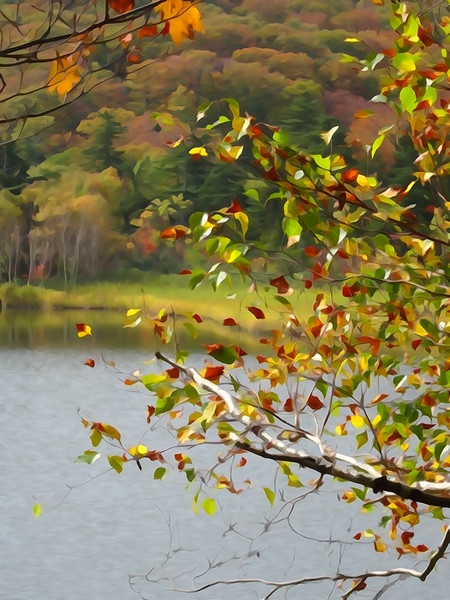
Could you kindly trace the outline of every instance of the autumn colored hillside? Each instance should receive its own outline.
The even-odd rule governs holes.
[[[263,209],[242,193],[256,185],[264,195],[273,191],[271,184],[257,181],[250,160],[232,166],[210,155],[199,161],[188,150],[215,139],[206,119],[196,124],[197,109],[204,102],[233,96],[254,117],[283,127],[307,154],[323,149],[322,133],[339,126],[332,143],[349,146],[341,151],[357,158],[365,170],[383,172],[395,170],[400,181],[407,148],[397,155],[387,139],[373,160],[368,161],[366,147],[393,115],[383,103],[368,103],[377,92],[379,73],[370,69],[358,78],[345,52],[365,56],[369,48],[375,63],[391,42],[387,11],[367,1],[245,0],[204,1],[201,6],[204,32],[178,46],[166,35],[157,35],[151,44],[143,33],[142,47],[124,38],[127,60],[121,65],[114,64],[98,83],[70,105],[5,130],[3,134],[0,203],[0,281],[41,281],[53,276],[72,284],[77,278],[114,277],[116,270],[130,267],[165,272],[179,271],[187,250],[177,246],[175,252],[158,236],[161,229],[185,221],[193,205],[198,210],[219,207],[236,195],[252,215],[260,238],[275,236],[270,227],[276,209],[269,204]],[[51,85],[22,100],[2,95],[3,113],[6,117],[25,105],[30,113],[59,100],[67,91]],[[32,31],[37,13],[34,7],[49,5],[45,0],[37,4],[24,3]],[[1,2],[3,26],[17,8],[17,3]],[[36,65],[30,79],[42,74],[49,65]],[[9,79],[5,91],[12,91],[17,81]],[[67,10],[74,10],[85,3],[72,2]],[[99,62],[105,49],[97,48]],[[426,198],[419,198],[422,205],[430,203]]]

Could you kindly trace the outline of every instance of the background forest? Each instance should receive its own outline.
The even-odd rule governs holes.
[[[231,166],[215,158],[213,153],[199,161],[185,149],[214,142],[215,132],[195,125],[198,108],[204,102],[233,96],[255,118],[283,127],[308,154],[322,150],[325,144],[320,134],[339,124],[332,143],[344,154],[352,153],[363,172],[395,173],[394,181],[402,182],[402,165],[410,164],[407,147],[397,149],[386,139],[374,158],[369,160],[369,147],[383,125],[392,122],[392,112],[384,103],[368,103],[378,91],[378,72],[370,70],[356,78],[353,64],[344,57],[350,45],[353,55],[366,56],[368,49],[374,57],[391,43],[388,10],[375,6],[368,0],[312,0],[218,0],[202,4],[203,22],[208,35],[198,35],[188,46],[177,47],[163,36],[138,48],[128,55],[128,65],[113,64],[111,76],[67,108],[56,113],[28,120],[2,135],[0,182],[0,281],[38,282],[52,277],[67,284],[101,275],[112,280],[129,267],[166,273],[178,272],[186,251],[184,246],[174,253],[159,237],[159,231],[172,224],[182,223],[192,209],[209,210],[225,205],[234,195],[251,215],[255,234],[265,241],[272,236],[273,207],[252,200],[244,191],[257,188],[262,199],[275,190],[254,174],[250,158]],[[26,108],[30,111],[48,98],[48,89],[42,89]],[[2,100],[4,116],[25,100],[19,96],[10,101]],[[414,199],[420,208],[433,202],[419,188]],[[14,7],[10,3],[1,1],[5,14]],[[349,44],[346,39],[357,36],[363,43]]]

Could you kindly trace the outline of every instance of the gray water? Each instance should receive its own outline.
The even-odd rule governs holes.
[[[157,463],[143,462],[143,472],[128,464],[121,475],[108,471],[102,460],[90,466],[72,462],[89,447],[88,432],[81,424],[77,408],[83,417],[117,425],[127,446],[141,442],[154,449],[171,443],[162,427],[146,433],[145,413],[149,396],[135,386],[125,387],[121,380],[135,368],[150,369],[155,367],[143,363],[152,357],[152,351],[91,348],[89,341],[80,340],[71,348],[41,346],[0,348],[0,413],[1,449],[0,526],[0,599],[5,600],[118,600],[191,598],[209,600],[262,598],[272,588],[259,585],[218,586],[193,594],[174,592],[170,588],[192,588],[194,575],[196,587],[214,580],[247,577],[281,580],[317,575],[401,566],[424,567],[416,558],[398,561],[395,554],[374,554],[371,542],[355,542],[352,535],[364,528],[376,529],[379,515],[358,516],[357,503],[349,505],[336,499],[338,487],[328,485],[296,504],[290,524],[285,521],[266,526],[282,505],[276,502],[272,510],[260,486],[273,487],[274,466],[252,459],[238,476],[251,478],[255,487],[240,495],[211,491],[221,509],[212,517],[192,511],[192,498],[197,488],[186,489],[186,479],[182,473],[173,472],[161,482],[152,480]],[[382,595],[385,600],[421,600],[426,597],[448,598],[450,576],[445,560],[424,584],[416,580],[401,581]],[[272,598],[312,598],[326,600],[334,586],[329,582],[278,591]],[[440,521],[428,522],[418,543],[427,543],[431,549],[442,536]],[[196,451],[205,464],[212,464],[218,450],[200,446]],[[378,581],[355,597],[371,598],[386,582]],[[115,361],[123,374],[106,367],[101,357]],[[39,501],[44,509],[39,519],[34,518],[32,506]],[[98,364],[93,370],[83,364],[87,358],[94,358]],[[291,499],[305,490],[287,490]],[[301,472],[300,477],[308,481],[314,474]],[[339,598],[343,591],[335,589],[330,597]]]

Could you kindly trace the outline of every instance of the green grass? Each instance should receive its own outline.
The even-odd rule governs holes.
[[[221,324],[226,317],[234,318],[245,329],[250,330],[275,328],[279,319],[277,312],[269,309],[266,303],[269,294],[263,290],[259,293],[248,293],[248,287],[237,281],[232,290],[224,284],[215,292],[207,282],[194,290],[189,289],[189,276],[167,275],[131,272],[128,280],[88,282],[78,284],[70,289],[65,289],[57,282],[48,281],[45,286],[5,284],[0,286],[0,296],[5,310],[12,309],[18,310],[31,309],[47,312],[59,310],[111,310],[124,312],[130,308],[143,308],[148,315],[156,315],[163,307],[178,314],[189,313],[197,313],[211,322]],[[306,309],[310,314],[313,294],[301,292],[295,292],[289,299],[303,317]],[[259,306],[266,314],[266,320],[256,320],[245,308],[250,305]],[[282,310],[284,305],[275,303]]]

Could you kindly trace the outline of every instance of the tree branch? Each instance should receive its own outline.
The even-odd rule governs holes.
[[[241,399],[232,395],[215,384],[204,378],[193,368],[187,368],[180,365],[157,352],[155,357],[177,368],[206,390],[220,397],[225,403],[231,416],[244,425],[263,442],[266,448],[274,448],[280,452],[276,454],[243,441],[236,436],[235,446],[264,458],[278,462],[289,462],[298,464],[303,467],[311,469],[321,474],[339,478],[372,489],[375,493],[390,492],[402,498],[425,504],[429,506],[444,507],[450,507],[450,484],[441,485],[434,491],[432,484],[427,487],[428,491],[424,491],[416,484],[409,485],[380,476],[373,468],[358,461],[352,457],[336,453],[326,448],[322,443],[319,447],[322,453],[322,457],[316,457],[288,444],[271,434],[268,430],[271,425],[264,413],[259,415],[259,420],[252,419],[240,410]],[[353,469],[343,468],[337,465],[338,460],[351,465]]]

